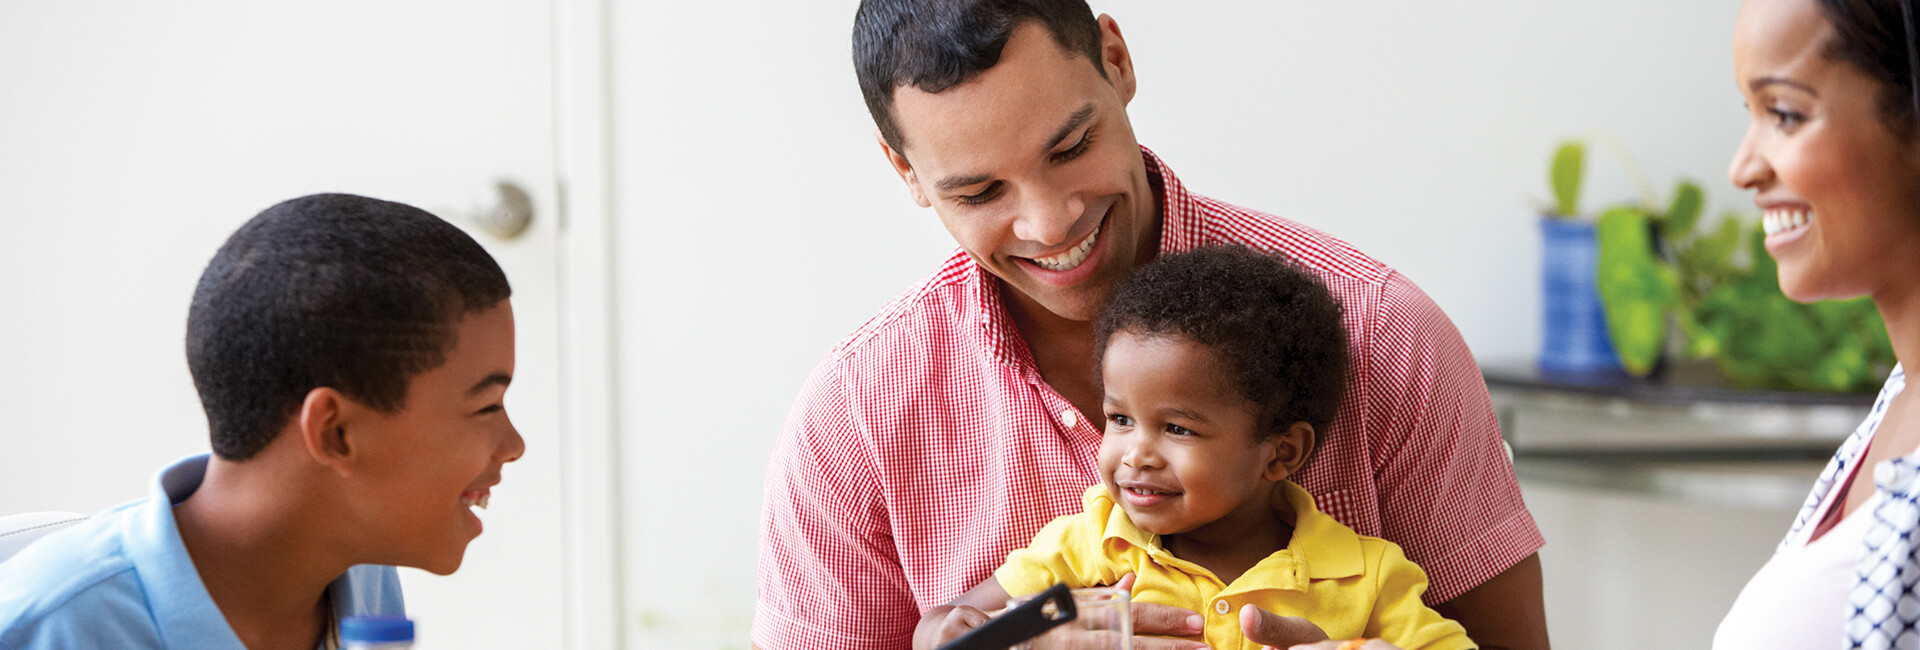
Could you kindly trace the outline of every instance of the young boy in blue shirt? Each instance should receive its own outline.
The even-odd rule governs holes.
[[[469,507],[484,507],[504,465],[525,450],[501,403],[514,368],[514,332],[508,280],[489,254],[458,228],[410,206],[350,195],[325,193],[275,204],[242,226],[217,252],[196,287],[188,320],[186,355],[208,419],[212,454],[191,456],[160,471],[148,498],[112,508],[82,524],[43,538],[0,566],[0,650],[68,648],[326,648],[335,646],[340,618],[405,613],[394,566],[412,566],[445,575],[459,568],[466,546],[483,528]]]
[[[1278,614],[1320,639],[1354,639],[1343,647],[1461,650],[1475,646],[1462,627],[1423,604],[1426,576],[1392,542],[1359,534],[1318,510],[1312,496],[1287,478],[1303,471],[1337,412],[1349,361],[1340,305],[1315,276],[1278,258],[1242,246],[1218,245],[1169,256],[1141,268],[1117,287],[1093,327],[1106,424],[1097,459],[1102,482],[1086,490],[1083,513],[1060,517],[1043,528],[1027,547],[1013,552],[994,576],[946,606],[930,609],[916,629],[915,648],[932,648],[971,630],[1014,597],[1037,593],[1058,582],[1075,587],[1122,584],[1130,587],[1132,600],[1189,609],[1202,614],[1206,647],[1261,649],[1246,632]]]

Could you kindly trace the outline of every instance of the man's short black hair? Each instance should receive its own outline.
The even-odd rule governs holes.
[[[1342,308],[1319,278],[1280,257],[1237,245],[1212,245],[1185,253],[1168,255],[1137,270],[1117,287],[1095,324],[1096,354],[1102,356],[1115,332],[1126,331],[1137,335],[1186,339],[1210,348],[1219,367],[1247,400],[1258,405],[1262,435],[1277,434],[1299,421],[1310,424],[1319,438],[1335,417],[1346,381],[1348,341],[1342,322]]]
[[[866,104],[884,139],[897,152],[903,152],[905,142],[892,113],[894,89],[905,85],[935,94],[971,79],[998,63],[1002,51],[1016,26],[1031,21],[1045,27],[1062,50],[1085,57],[1105,79],[1106,74],[1100,58],[1100,26],[1084,0],[863,0],[857,11],[853,33],[853,56],[857,78]]]
[[[189,367],[209,421],[212,450],[224,459],[247,460],[269,444],[313,388],[332,387],[355,400],[388,413],[403,408],[411,378],[441,365],[455,342],[457,323],[467,314],[494,307],[512,294],[504,272],[484,249],[460,229],[422,210],[398,203],[344,194],[318,194],[285,201],[260,213],[235,232],[217,252],[198,282],[189,315],[186,342]]]

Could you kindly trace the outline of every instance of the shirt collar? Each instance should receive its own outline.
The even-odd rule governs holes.
[[[1002,281],[972,261],[964,249],[955,252],[956,268],[950,265],[949,270],[966,274],[961,283],[964,294],[962,321],[974,329],[991,355],[1006,365],[1019,365],[1025,356],[1026,349],[1018,344],[1008,312],[1003,308]],[[1148,147],[1140,146],[1144,167],[1158,207],[1160,234],[1157,254],[1185,252],[1204,244],[1204,231],[1198,201],[1171,170]]]
[[[1287,548],[1277,552],[1257,565],[1253,571],[1260,571],[1264,565],[1277,562],[1290,566],[1280,573],[1302,576],[1309,580],[1334,579],[1362,575],[1365,565],[1359,536],[1350,528],[1318,510],[1312,496],[1292,481],[1281,481],[1281,488],[1288,504],[1295,516],[1295,529]],[[1108,494],[1103,483],[1090,487],[1082,500],[1086,511],[1105,519],[1103,545],[1121,542],[1154,552],[1161,551],[1159,536],[1138,528]],[[1301,581],[1282,580],[1266,586],[1303,591],[1307,586]]]
[[[123,531],[127,552],[134,565],[157,629],[165,647],[230,648],[244,650],[243,646],[208,593],[182,541],[173,512],[174,506],[188,498],[200,485],[205,475],[209,457],[206,453],[183,458],[161,470],[153,479],[149,498],[136,516],[127,519]]]

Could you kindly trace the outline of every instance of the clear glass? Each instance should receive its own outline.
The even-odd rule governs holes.
[[[1077,614],[1076,618],[1022,644],[1014,646],[1014,650],[1131,650],[1132,632],[1129,593],[1119,589],[1103,587],[1076,589],[1072,591]],[[1050,617],[1056,615],[1055,608],[1050,604],[1042,611]],[[1017,605],[1032,597],[1028,596],[1013,601],[1010,605]]]

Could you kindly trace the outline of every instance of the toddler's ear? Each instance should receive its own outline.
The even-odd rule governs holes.
[[[1267,442],[1272,445],[1274,451],[1263,474],[1264,478],[1271,481],[1277,481],[1288,478],[1299,470],[1314,451],[1316,439],[1313,427],[1304,421],[1295,421],[1283,431],[1270,437]]]

